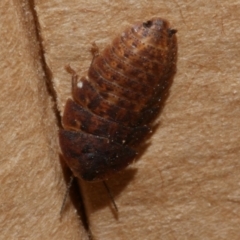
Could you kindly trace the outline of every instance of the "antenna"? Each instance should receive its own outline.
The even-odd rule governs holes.
[[[70,188],[71,188],[74,177],[74,175],[71,175],[70,180],[67,186],[64,197],[61,208],[60,212],[60,216],[62,216],[63,211],[66,205],[66,201],[69,194]]]
[[[113,196],[112,193],[109,188],[105,181],[103,181],[103,185],[104,185],[108,193],[113,204],[116,211],[117,213],[118,211],[118,209]]]

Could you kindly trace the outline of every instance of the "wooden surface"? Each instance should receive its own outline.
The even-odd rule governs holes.
[[[3,0],[0,4],[0,67],[1,71],[0,118],[1,139],[0,144],[0,219],[1,239],[88,239],[89,237],[74,206],[69,200],[60,220],[59,213],[64,195],[66,184],[60,160],[57,133],[59,127],[56,108],[62,113],[66,99],[71,95],[71,77],[63,68],[69,64],[78,71],[79,75],[84,75],[91,61],[90,44],[95,41],[101,50],[109,43],[114,36],[126,27],[139,20],[147,20],[154,16],[166,18],[177,31],[179,50],[177,72],[162,114],[158,118],[160,124],[149,141],[149,146],[139,159],[129,168],[107,181],[119,209],[118,216],[114,211],[110,199],[101,183],[80,183],[85,209],[92,238],[97,240],[154,239],[240,239],[239,225],[240,221],[240,146],[240,73],[240,33],[239,29],[240,13],[240,1],[162,1],[87,1],[75,0],[67,1],[37,0],[29,4],[27,1]]]

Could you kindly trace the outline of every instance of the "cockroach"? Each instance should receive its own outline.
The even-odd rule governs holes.
[[[67,70],[72,73],[72,97],[67,100],[62,120],[63,129],[59,131],[60,146],[65,160],[75,177],[88,181],[103,181],[109,178],[113,174],[122,170],[132,163],[138,152],[138,147],[144,140],[151,130],[151,125],[160,110],[163,97],[166,95],[176,70],[177,50],[177,43],[176,34],[177,30],[170,28],[168,21],[160,18],[154,18],[148,21],[134,24],[119,35],[100,54],[95,44],[93,51],[93,59],[86,76],[80,78],[75,71],[68,66]]]

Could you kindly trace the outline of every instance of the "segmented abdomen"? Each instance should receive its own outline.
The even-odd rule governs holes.
[[[72,90],[73,100],[69,99],[66,104],[62,122],[64,129],[60,131],[60,143],[63,155],[68,165],[72,170],[75,176],[91,181],[96,180],[103,180],[115,172],[119,171],[131,163],[136,155],[136,147],[144,138],[150,130],[149,126],[159,111],[162,98],[169,86],[176,70],[177,47],[176,36],[175,37],[176,30],[170,29],[167,21],[159,18],[155,18],[151,20],[143,23],[138,23],[127,29],[121,35],[114,39],[111,45],[107,46],[101,54],[95,56],[89,69],[87,77],[83,77],[79,80],[77,75],[73,74],[73,83]]]

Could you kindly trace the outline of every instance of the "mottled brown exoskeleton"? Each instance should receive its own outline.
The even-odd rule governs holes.
[[[160,18],[153,18],[153,19],[142,23],[138,23],[127,29],[120,35],[114,39],[111,45],[107,46],[101,54],[95,54],[87,75],[86,77],[79,78],[73,70],[69,69],[72,73],[72,93],[73,99],[67,100],[62,120],[63,128],[59,134],[60,144],[65,161],[72,171],[75,177],[81,178],[88,181],[104,180],[113,174],[123,169],[132,162],[137,154],[137,147],[143,140],[150,131],[150,124],[159,112],[161,104],[161,100],[166,92],[176,70],[177,49],[176,30],[170,28],[168,22]]]

